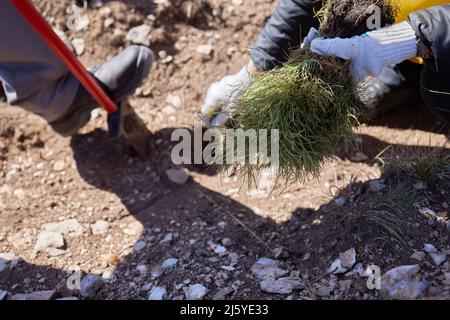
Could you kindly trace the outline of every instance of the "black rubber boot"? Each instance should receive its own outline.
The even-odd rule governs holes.
[[[370,78],[366,80],[359,85],[359,94],[364,106],[362,114],[362,120],[367,121],[373,120],[383,115],[392,110],[418,103],[421,99],[420,94],[420,75],[422,67],[408,61],[398,66],[392,66],[385,68],[380,76],[376,78]]]
[[[140,46],[131,46],[105,64],[93,68],[91,72],[100,84],[113,100],[118,102],[133,94],[140,85],[144,78],[149,74],[154,58],[152,51],[146,47]],[[58,120],[49,124],[58,134],[64,136],[70,136],[75,134],[89,122],[93,110],[99,107],[95,101],[84,88],[80,85],[78,92],[69,110]]]
[[[6,95],[4,91],[3,85],[0,81],[0,102],[5,102],[6,100]]]

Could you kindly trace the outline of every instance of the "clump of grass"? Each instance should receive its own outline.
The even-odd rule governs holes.
[[[450,151],[444,147],[433,147],[416,147],[394,148],[385,157],[382,161],[383,163],[383,174],[386,178],[393,177],[409,177],[413,179],[418,180],[431,185],[438,185],[442,187],[450,187]]]
[[[235,128],[239,128],[244,130],[255,129],[279,130],[279,165],[277,176],[289,183],[304,179],[306,174],[318,174],[323,163],[333,155],[335,145],[342,139],[348,139],[352,137],[354,127],[358,125],[358,112],[360,104],[356,89],[348,63],[344,63],[334,58],[317,56],[306,50],[299,50],[294,53],[289,62],[282,67],[257,75],[254,81],[241,98],[239,107],[231,110],[232,122]],[[253,174],[268,166],[261,161],[250,165],[248,161],[244,164],[235,165],[234,169],[242,172],[251,179]]]
[[[293,51],[287,63],[270,71],[256,75],[252,84],[246,88],[236,108],[230,108],[233,127],[245,130],[279,130],[279,161],[274,174],[288,184],[303,180],[310,175],[317,175],[323,163],[332,157],[337,143],[343,140],[352,141],[353,135],[353,128],[359,125],[358,118],[362,103],[358,97],[358,91],[351,72],[350,63],[340,59],[315,55],[307,49],[299,49]],[[383,15],[383,23],[394,22],[394,11],[390,0],[329,0],[321,13],[323,22],[320,33],[327,37],[348,37],[368,31],[366,19],[374,13],[368,8],[374,4],[379,6]],[[251,155],[247,155],[247,161],[227,165],[235,172],[240,172],[252,183],[261,171],[271,166],[264,161],[253,161]],[[269,137],[267,141],[269,151],[271,149]]]
[[[406,226],[409,220],[414,218],[417,193],[413,186],[414,181],[418,180],[434,186],[440,187],[444,190],[450,189],[450,151],[444,147],[433,147],[410,147],[392,148],[388,154],[381,159],[383,166],[382,178],[388,185],[387,189],[376,197],[366,209],[359,209],[356,213],[343,214],[352,226],[356,226],[371,234],[372,241],[381,241],[400,253],[407,253],[409,248],[407,243],[410,238]]]
[[[408,184],[402,183],[388,185],[387,189],[373,198],[362,198],[355,206],[341,209],[337,211],[340,217],[342,223],[346,226],[345,233],[353,235],[365,242],[379,242],[388,246],[399,254],[403,254],[407,253],[409,248],[408,243],[410,236],[406,227],[409,219],[413,216],[412,212],[414,211],[413,203],[415,192]]]
[[[391,189],[388,194],[384,194],[377,199],[373,207],[365,211],[360,218],[368,223],[371,227],[370,229],[378,235],[372,241],[382,241],[397,251],[401,252],[409,247],[407,243],[410,239],[407,231],[405,227],[412,210],[413,196],[414,192],[405,186],[400,185],[395,189]]]

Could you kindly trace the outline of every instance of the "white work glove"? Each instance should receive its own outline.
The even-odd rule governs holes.
[[[318,30],[317,29],[313,27],[314,28],[311,28],[308,34],[304,39],[302,44],[302,48],[306,47],[310,47],[313,40],[320,38],[320,34]]]
[[[403,22],[398,24],[369,32],[363,35],[345,39],[338,38],[330,39],[319,38],[312,41],[310,47],[311,51],[317,54],[327,56],[333,56],[352,61],[352,67],[355,75],[356,81],[360,81],[369,76],[377,77],[386,66],[399,63],[417,56],[418,52],[417,37],[411,25],[407,22]]]
[[[239,103],[239,99],[244,89],[251,83],[252,78],[248,70],[248,65],[240,70],[237,74],[226,76],[221,80],[212,84],[208,90],[205,102],[201,109],[202,117],[207,127],[220,127],[225,125],[230,119],[229,113],[227,110],[231,107],[237,107]]]

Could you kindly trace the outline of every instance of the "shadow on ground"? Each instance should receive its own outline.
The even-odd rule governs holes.
[[[396,129],[411,129],[420,130],[433,133],[444,134],[450,133],[450,125],[443,122],[436,118],[436,116],[426,107],[422,103],[419,99],[420,103],[401,108],[390,112],[371,122],[370,125],[374,125],[379,126]]]
[[[360,223],[358,215],[363,210],[371,210],[371,205],[377,201],[377,195],[369,191],[368,184],[356,182],[349,185],[332,200],[317,211],[300,208],[293,213],[291,220],[280,225],[269,219],[263,218],[244,205],[226,196],[205,188],[192,180],[182,186],[175,185],[167,179],[166,172],[171,166],[170,156],[171,150],[170,136],[173,129],[166,129],[156,132],[152,141],[154,153],[148,161],[140,160],[123,140],[111,141],[105,131],[97,130],[88,134],[73,137],[71,144],[77,168],[81,178],[94,187],[118,195],[127,210],[126,216],[132,216],[144,225],[141,239],[146,242],[155,228],[166,230],[176,223],[176,245],[169,248],[156,245],[128,255],[117,265],[116,272],[119,279],[126,273],[132,280],[136,273],[136,264],[146,264],[151,267],[157,262],[175,256],[185,261],[192,261],[194,270],[176,270],[164,276],[164,282],[170,286],[184,281],[191,273],[204,266],[197,261],[211,257],[208,240],[218,241],[222,238],[230,238],[233,242],[232,251],[243,257],[248,257],[242,263],[245,270],[249,270],[258,257],[271,256],[271,252],[248,231],[254,231],[271,248],[284,248],[283,255],[278,258],[293,266],[303,274],[319,276],[338,253],[353,247],[363,250],[362,243],[372,243],[383,258],[388,254],[401,260],[405,256],[398,253],[399,249],[380,239],[380,233],[368,226]],[[0,274],[0,283],[17,279],[18,285],[26,277],[32,285],[39,274],[53,280],[45,284],[48,289],[54,289],[59,281],[68,278],[66,272],[45,266],[35,266],[22,261],[13,271],[6,271]],[[97,298],[114,299],[130,299],[146,297],[142,293],[113,283],[102,291]],[[232,298],[269,298],[261,292],[256,281],[245,278],[246,294]],[[371,145],[371,157],[386,148],[386,144],[366,135],[362,140]],[[420,238],[434,229],[426,225],[419,235],[408,231],[407,239]],[[201,174],[213,176],[218,174],[214,168],[190,168]],[[27,286],[19,285],[12,288],[0,288],[17,293],[27,291]],[[349,201],[342,207],[338,206],[335,200],[343,196]],[[203,239],[195,244],[188,243],[193,234]],[[217,239],[208,239],[206,230],[215,232]],[[314,252],[309,260],[303,261],[307,252]],[[222,222],[226,222],[226,228],[222,230],[217,226]],[[393,146],[394,150],[411,148],[403,146]],[[428,153],[434,148],[417,148]],[[198,220],[205,224],[205,228],[199,228]],[[209,297],[213,296],[218,289],[212,289]],[[372,261],[377,258],[366,256]],[[345,153],[339,157],[346,158]]]

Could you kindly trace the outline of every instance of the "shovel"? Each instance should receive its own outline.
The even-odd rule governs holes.
[[[150,147],[149,140],[151,133],[141,118],[136,113],[129,103],[127,99],[117,104],[108,96],[96,80],[84,67],[77,58],[58,36],[37,9],[33,5],[30,0],[10,0],[15,7],[36,31],[44,41],[65,64],[77,79],[102,108],[108,112],[108,123],[110,138],[117,138],[122,136],[128,141],[141,157],[146,158],[149,156]]]

